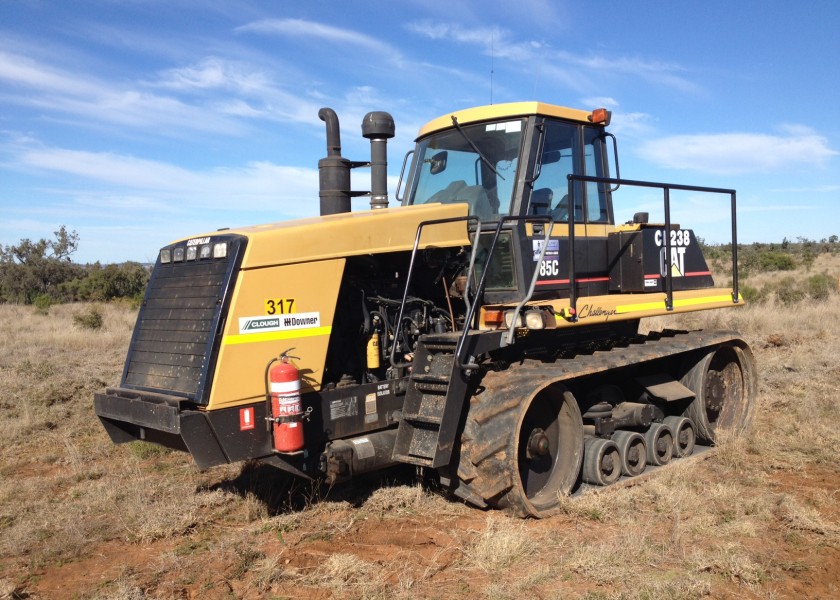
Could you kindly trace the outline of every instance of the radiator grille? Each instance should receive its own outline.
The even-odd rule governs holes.
[[[183,262],[157,263],[153,271],[137,321],[125,366],[122,383],[123,387],[163,392],[184,396],[200,403],[205,402],[214,360],[220,323],[227,306],[226,299],[232,287],[244,240],[228,236],[212,239],[215,244],[221,239],[228,243],[228,257],[221,259],[213,258]],[[174,251],[178,245],[167,247]]]

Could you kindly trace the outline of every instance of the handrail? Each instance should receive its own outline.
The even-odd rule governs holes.
[[[463,221],[476,223],[479,230],[481,223],[477,216],[471,215],[462,217],[454,217],[424,221],[418,225],[407,274],[405,287],[396,324],[394,339],[389,357],[391,366],[395,368],[403,368],[408,366],[412,363],[407,362],[403,363],[397,363],[395,357],[398,338],[401,329],[405,306],[407,301],[411,278],[413,273],[417,252],[423,228],[430,225],[436,225]],[[470,273],[474,264],[476,253],[476,245],[474,245],[471,256],[469,271]],[[468,293],[468,282],[465,291],[465,299]],[[469,307],[469,302],[467,299],[467,304]]]
[[[475,293],[476,301],[470,305],[465,320],[465,326],[455,350],[456,365],[462,370],[473,370],[479,368],[475,363],[461,363],[461,354],[472,322],[475,316],[475,309],[483,295],[489,270],[494,252],[503,227],[506,222],[521,221],[540,223],[546,223],[545,236],[537,265],[543,260],[549,241],[554,221],[550,216],[502,216],[495,227],[495,232],[487,256],[484,269]],[[530,286],[526,295],[518,305],[514,314],[514,320],[509,328],[506,338],[505,345],[509,345],[512,341],[515,327],[515,320],[524,304],[528,302],[533,294],[538,276],[538,271],[536,267]],[[477,249],[481,228],[476,231],[476,238],[473,244]],[[467,277],[469,282],[473,274],[472,265]]]
[[[671,230],[670,212],[670,191],[673,190],[723,194],[730,195],[732,234],[732,302],[739,303],[739,287],[737,257],[736,191],[732,189],[634,180],[570,174],[567,176],[569,196],[569,227],[570,309],[572,321],[577,321],[576,305],[577,301],[574,252],[574,211],[575,203],[573,182],[577,181],[662,189],[664,207],[665,231]],[[666,291],[665,308],[669,311],[673,310],[673,284],[671,268],[671,243],[670,234],[665,234],[666,265],[665,282]]]

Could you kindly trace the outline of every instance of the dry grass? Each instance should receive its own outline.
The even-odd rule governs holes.
[[[665,599],[716,597],[774,598],[795,595],[806,589],[816,598],[838,595],[840,558],[840,474],[837,465],[840,377],[840,294],[822,302],[783,306],[771,300],[766,305],[649,320],[644,326],[738,329],[754,349],[760,369],[759,405],[754,429],[742,437],[723,438],[714,457],[675,465],[638,484],[564,501],[562,515],[542,521],[522,521],[497,513],[472,510],[413,485],[390,482],[359,483],[324,495],[287,485],[281,475],[266,483],[266,471],[237,465],[198,472],[186,455],[144,444],[112,445],[92,413],[92,392],[118,381],[135,314],[123,306],[102,305],[103,327],[93,330],[73,326],[79,307],[55,306],[44,316],[27,307],[0,306],[0,485],[0,597],[158,598],[189,597],[415,598],[419,597]],[[821,264],[821,256],[811,271],[840,269],[840,263]]]

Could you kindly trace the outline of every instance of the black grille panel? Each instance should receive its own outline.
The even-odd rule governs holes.
[[[224,259],[207,259],[183,262],[157,263],[150,279],[143,304],[138,316],[122,379],[123,387],[162,392],[184,396],[200,403],[206,402],[217,345],[219,329],[244,246],[245,239],[237,236],[211,237],[211,243],[228,242],[228,257]]]

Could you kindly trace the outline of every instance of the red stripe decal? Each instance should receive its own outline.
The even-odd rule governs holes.
[[[608,277],[596,277],[594,278],[588,278],[576,279],[577,284],[578,283],[607,282],[611,279]],[[571,281],[568,279],[564,279],[562,280],[545,280],[537,281],[537,285],[546,285],[563,284],[567,284]]]

